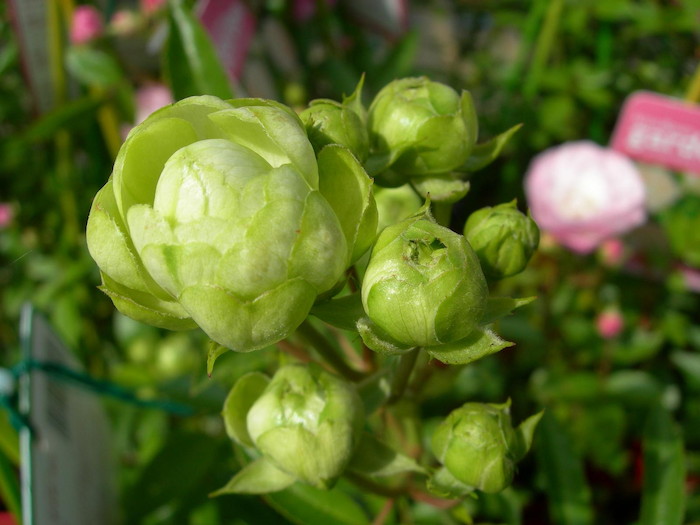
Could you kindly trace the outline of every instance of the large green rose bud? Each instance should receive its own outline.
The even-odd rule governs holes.
[[[513,428],[508,403],[500,404],[468,403],[450,413],[434,432],[432,439],[433,452],[449,473],[462,484],[489,493],[497,493],[511,484],[516,463],[523,457],[530,447],[534,431],[542,413],[530,417],[517,428]]]
[[[362,163],[366,160],[369,150],[369,140],[367,130],[361,119],[354,110],[348,106],[329,99],[319,99],[311,102],[308,108],[300,113],[300,118],[304,123],[310,140],[316,152],[320,151],[323,147],[329,144],[339,144],[347,147]]]
[[[539,243],[539,229],[533,220],[519,211],[514,201],[493,207],[483,208],[471,214],[464,227],[464,234],[468,241],[479,257],[483,271],[488,278],[500,279],[514,275],[522,271],[528,263]]]
[[[432,346],[461,340],[474,330],[482,319],[488,296],[487,285],[476,255],[464,237],[438,224],[426,212],[422,212],[384,229],[375,243],[362,285],[362,300],[365,311],[370,320],[396,341],[411,346]]]
[[[129,134],[118,155],[111,178],[95,197],[87,227],[88,249],[102,271],[103,288],[121,312],[137,320],[172,329],[200,326],[215,342],[238,351],[256,350],[290,335],[304,319],[318,295],[332,288],[343,274],[350,249],[336,214],[319,190],[319,168],[302,123],[290,108],[270,101],[243,99],[225,102],[212,96],[192,97],[155,112]]]
[[[421,176],[447,173],[462,166],[470,155],[477,138],[477,119],[470,93],[464,90],[460,95],[447,85],[431,81],[424,77],[396,80],[384,87],[377,95],[369,108],[368,119],[371,146],[378,155],[399,156],[391,166],[392,170],[407,176]]]
[[[289,365],[280,368],[260,396],[250,408],[247,414],[247,432],[255,445],[276,467],[303,482],[322,489],[329,489],[346,468],[359,442],[364,417],[362,403],[353,385],[325,371],[316,365]]]

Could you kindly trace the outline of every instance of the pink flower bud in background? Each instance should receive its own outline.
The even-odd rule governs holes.
[[[117,35],[128,35],[136,32],[139,28],[141,24],[141,18],[139,14],[134,11],[123,9],[122,10],[116,11],[110,20],[109,25],[112,32]]]
[[[541,230],[548,232],[560,243],[577,253],[589,253],[608,238],[624,233],[643,223],[646,219],[645,200],[645,187],[639,174],[633,163],[621,154],[588,141],[579,141],[564,144],[547,150],[534,158],[526,175],[525,189],[531,213]]]
[[[609,308],[602,311],[596,318],[596,328],[599,335],[605,339],[611,339],[617,337],[622,331],[624,327],[624,321],[621,312],[614,308]]]
[[[160,10],[167,2],[167,0],[140,0],[140,4],[141,10],[145,15],[150,15]]]
[[[174,102],[172,94],[169,88],[162,84],[156,83],[152,83],[137,89],[135,96],[136,108],[135,119],[133,125],[124,125],[121,130],[122,138],[125,140],[132,127],[142,122],[152,113],[161,108]]]
[[[104,27],[101,13],[95,7],[86,5],[82,5],[75,8],[73,15],[70,32],[70,39],[71,43],[76,45],[86,43],[98,37],[103,33]]]
[[[0,229],[4,229],[8,227],[11,223],[13,219],[14,215],[12,205],[8,203],[0,203]]]
[[[602,242],[599,247],[599,254],[602,263],[606,266],[615,268],[621,266],[625,257],[625,247],[622,241],[616,238],[611,238]]]
[[[695,268],[690,267],[685,265],[680,265],[679,270],[683,277],[683,281],[687,290],[693,292],[700,293],[700,270]]]

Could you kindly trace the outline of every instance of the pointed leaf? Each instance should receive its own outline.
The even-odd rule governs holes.
[[[223,99],[233,98],[233,94],[228,77],[219,60],[215,50],[206,32],[198,20],[182,7],[181,1],[170,2],[169,31],[169,36],[164,55],[165,69],[175,99],[181,99],[194,95],[214,95]]]
[[[224,403],[222,414],[224,421],[226,430],[229,437],[244,446],[253,447],[254,444],[247,430],[247,414],[251,407],[257,400],[270,382],[270,379],[265,375],[259,372],[251,372],[241,377],[235,384],[229,393]]]
[[[361,300],[361,293],[355,293],[314,305],[311,310],[311,314],[331,325],[341,329],[355,331],[358,320],[365,315]]]
[[[81,83],[88,86],[107,87],[113,86],[122,80],[123,74],[120,68],[114,58],[105,52],[86,46],[70,46],[66,52],[66,66],[72,75]]]
[[[523,124],[518,124],[488,141],[475,146],[466,162],[459,170],[471,172],[479,170],[485,167],[495,160],[500,154],[503,148],[513,134],[521,128]]]
[[[365,76],[363,73],[353,93],[351,95],[343,97],[343,105],[354,111],[360,118],[363,124],[366,124],[367,118],[367,111],[362,102],[362,92],[364,84]]]
[[[217,358],[230,350],[230,349],[219,344],[214,341],[210,341],[209,346],[207,357],[207,375],[211,377],[213,370],[214,365]]]
[[[542,473],[549,502],[549,512],[553,523],[565,525],[589,525],[594,523],[590,489],[586,482],[582,461],[575,450],[571,440],[552,415],[546,413],[542,419],[538,436],[538,443],[536,449],[540,472]]]
[[[408,472],[415,472],[425,474],[426,470],[413,459],[400,453],[378,440],[368,433],[364,433],[349,465],[350,469],[361,474],[372,476],[391,476],[397,474]]]
[[[225,494],[265,494],[280,491],[292,485],[296,480],[296,478],[278,469],[270,461],[263,457],[247,465],[232,478],[225,486],[218,490],[211,493],[211,497],[219,496]]]
[[[644,482],[639,525],[679,525],[684,523],[685,509],[685,465],[683,441],[675,424],[667,410],[660,405],[656,405],[651,411],[644,429]]]
[[[522,298],[500,297],[489,297],[487,307],[482,320],[482,325],[487,325],[511,314],[513,310],[531,303],[538,298],[533,296],[533,297]]]
[[[448,471],[446,467],[440,467],[429,479],[427,485],[428,490],[433,494],[441,498],[452,499],[463,498],[476,490],[458,480]]]
[[[516,436],[516,441],[511,451],[516,462],[521,460],[529,450],[531,447],[534,433],[539,422],[544,414],[544,410],[543,410],[525,419],[515,430]]]
[[[446,364],[457,365],[467,364],[506,348],[514,345],[514,343],[506,341],[501,338],[490,329],[476,329],[466,338],[454,343],[425,348],[432,357]]]

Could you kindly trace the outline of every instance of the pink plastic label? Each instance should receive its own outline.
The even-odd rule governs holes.
[[[231,80],[236,81],[241,75],[247,55],[248,49],[256,29],[256,19],[244,2],[240,0],[204,0],[198,4],[199,18],[211,38],[224,67],[227,71]]]
[[[659,164],[672,169],[700,175],[700,106],[684,102],[680,100],[648,92],[636,92],[629,96],[623,107],[612,138],[612,148],[623,153],[632,158],[653,164]]]

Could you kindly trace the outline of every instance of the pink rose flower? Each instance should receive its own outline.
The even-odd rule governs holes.
[[[611,308],[603,311],[596,317],[596,328],[599,335],[605,339],[611,339],[617,337],[622,331],[624,327],[624,320],[619,310]]]
[[[564,144],[545,151],[534,158],[526,175],[525,189],[532,216],[542,230],[548,232],[560,243],[577,253],[589,253],[608,238],[624,233],[646,221],[645,190],[643,182],[634,164],[621,154],[588,141],[579,141]]]
[[[95,7],[87,5],[84,5],[74,8],[70,32],[70,39],[71,43],[77,45],[89,42],[102,35],[104,26],[101,13]]]

